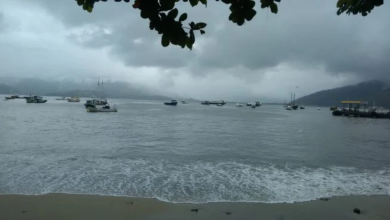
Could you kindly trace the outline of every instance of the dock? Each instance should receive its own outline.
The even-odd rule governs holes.
[[[351,101],[347,100],[349,101],[340,101],[343,106],[343,108],[342,109],[338,108],[333,111],[332,114],[334,116],[356,117],[375,118],[381,118],[390,119],[390,111],[386,112],[382,111],[378,111],[375,107],[375,106],[371,107],[367,107],[368,103],[369,102],[363,101]]]

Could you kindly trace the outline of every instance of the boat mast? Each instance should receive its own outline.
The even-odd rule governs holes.
[[[104,96],[104,89],[103,78],[101,83],[102,85],[102,90],[101,97],[103,100]]]

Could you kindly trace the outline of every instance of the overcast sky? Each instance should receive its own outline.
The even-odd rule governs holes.
[[[150,31],[148,21],[141,18],[139,12],[126,3],[97,3],[92,14],[85,12],[72,0],[0,0],[0,77],[37,77],[43,79],[56,79],[95,80],[99,77],[107,79],[125,81],[152,89],[161,94],[168,95],[185,95],[200,99],[216,99],[235,100],[257,98],[266,101],[281,101],[289,97],[289,92],[296,92],[298,96],[306,95],[319,90],[332,88],[372,79],[390,80],[390,3],[377,8],[367,17],[358,16],[336,15],[336,0],[306,0],[282,1],[279,7],[279,13],[275,15],[266,10],[261,10],[258,1],[255,6],[258,12],[253,20],[240,27],[228,21],[229,7],[221,2],[210,1],[208,7],[201,6],[193,8],[189,7],[189,3],[177,3],[179,13],[188,12],[189,20],[208,22],[205,35],[197,34],[197,41],[192,51],[172,46],[164,49],[160,44],[160,36],[154,31]]]

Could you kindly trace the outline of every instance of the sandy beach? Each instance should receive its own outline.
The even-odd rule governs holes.
[[[48,194],[46,195],[33,196],[17,195],[0,195],[0,220],[7,220],[21,219],[36,220],[54,219],[58,220],[67,219],[94,219],[98,220],[103,219],[157,219],[232,219],[293,220],[314,219],[321,220],[338,219],[342,220],[355,219],[367,219],[386,220],[390,219],[390,196],[376,196],[366,197],[362,196],[340,197],[313,201],[288,204],[233,203],[182,204],[177,204],[164,202],[153,199],[144,199],[124,197],[117,197],[82,195],[60,194]],[[362,214],[357,214],[353,212],[354,208],[359,208]]]

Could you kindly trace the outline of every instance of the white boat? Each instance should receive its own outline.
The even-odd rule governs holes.
[[[67,99],[69,103],[70,102],[80,102],[80,101],[79,97],[72,97]]]
[[[87,112],[93,112],[91,113],[100,112],[118,112],[118,110],[115,104],[113,107],[110,107],[108,104],[100,108],[99,106],[99,108],[95,106],[88,106],[87,108]]]
[[[292,106],[288,105],[287,104],[286,110],[292,110]]]
[[[236,107],[243,107],[243,104],[241,103],[236,103]]]
[[[47,101],[48,100],[44,100],[41,96],[31,96],[26,98],[26,103],[46,103]]]
[[[319,108],[318,106],[317,110],[321,110],[320,106]]]

